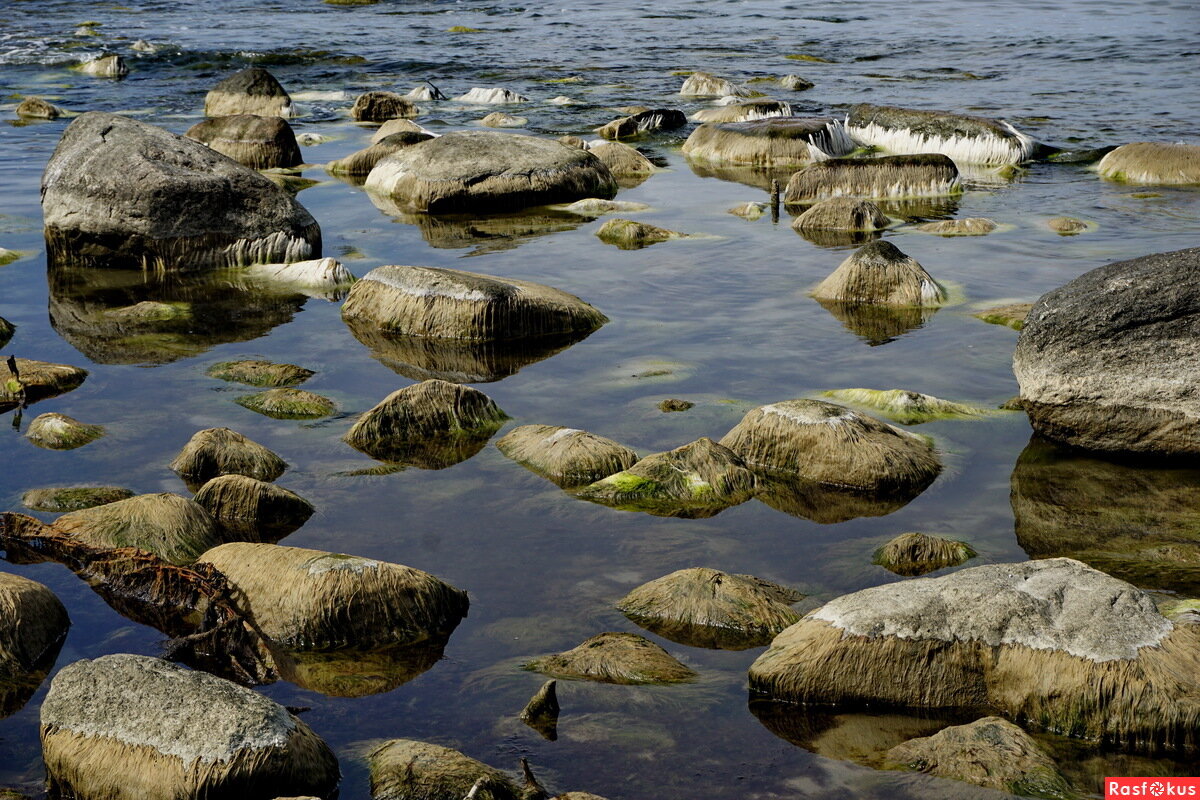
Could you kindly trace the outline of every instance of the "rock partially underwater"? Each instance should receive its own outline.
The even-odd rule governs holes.
[[[23,99],[18,105],[15,111],[16,115],[23,119],[32,119],[51,120],[59,118],[64,113],[62,109],[38,97],[29,96]]]
[[[29,423],[26,436],[30,441],[40,447],[57,450],[71,450],[88,444],[104,435],[104,428],[98,425],[82,423],[75,419],[66,415],[55,413],[41,414]]]
[[[147,551],[172,564],[190,564],[207,550],[222,542],[211,515],[198,503],[172,493],[158,493],[142,495],[64,514],[53,523],[53,529],[94,547],[107,548],[133,547]]]
[[[856,388],[824,391],[822,395],[847,404],[868,407],[901,424],[913,425],[939,419],[978,418],[990,413],[988,409],[941,399],[933,396],[906,390],[878,390]]]
[[[393,133],[372,142],[370,146],[328,164],[325,170],[334,175],[366,178],[379,161],[414,144],[434,138],[431,134],[405,131]]]
[[[643,134],[677,129],[686,125],[687,120],[684,114],[677,110],[660,108],[643,111],[614,120],[596,129],[595,133],[603,139],[616,140],[636,137]]]
[[[963,219],[945,220],[925,223],[914,226],[920,231],[948,237],[955,236],[974,236],[985,235],[997,229],[997,224],[990,219],[979,217],[972,217]]]
[[[722,123],[739,122],[776,117],[789,117],[793,116],[791,105],[783,101],[769,100],[754,100],[742,103],[737,103],[700,110],[692,115],[693,120],[702,123]]]
[[[828,118],[770,117],[753,121],[704,124],[694,130],[681,150],[689,159],[709,163],[754,166],[802,166],[831,157],[847,155],[855,148],[839,121]]]
[[[16,357],[13,361],[17,369],[16,375],[7,367],[0,368],[0,412],[6,411],[23,403],[28,404],[63,394],[73,390],[83,383],[88,374],[86,370],[68,365],[44,362]]]
[[[320,255],[320,228],[310,214],[287,193],[262,175],[196,142],[124,116],[91,111],[75,119],[61,137],[42,178],[42,200],[48,259],[52,265],[158,268],[241,266],[254,263],[293,262]]]
[[[1143,142],[1122,145],[1105,155],[1096,167],[1101,176],[1112,180],[1135,184],[1168,185],[1200,185],[1200,146],[1195,145]]]
[[[1037,144],[1031,137],[1017,130],[1007,121],[941,111],[931,111],[867,104],[859,104],[852,108],[845,123],[849,134],[860,145],[877,147],[894,154],[941,153],[961,163],[989,165],[1018,164],[1032,159]]]
[[[237,534],[237,538],[252,541],[275,542],[303,526],[315,510],[312,504],[292,491],[243,475],[230,474],[216,477],[205,483],[195,495],[194,501],[205,509],[223,529]]]
[[[292,386],[302,383],[315,374],[313,370],[291,364],[281,364],[263,360],[244,360],[240,361],[218,362],[207,369],[205,374],[217,379],[262,387],[277,387]]]
[[[200,485],[219,475],[238,474],[265,481],[273,481],[287,469],[287,463],[275,453],[237,432],[227,428],[211,428],[196,432],[171,463],[170,468],[186,480]]]
[[[110,53],[82,62],[77,68],[80,73],[96,77],[117,78],[123,78],[128,75],[129,69],[123,57],[117,54]]]
[[[873,202],[852,198],[836,197],[816,203],[793,220],[792,228],[807,237],[814,232],[873,232],[885,229],[891,224],[891,220]]]
[[[22,496],[22,504],[33,510],[49,512],[65,512],[89,508],[131,498],[135,494],[130,490],[119,487],[70,486],[72,487],[53,487],[27,490]]]
[[[561,679],[597,681],[607,683],[638,685],[690,682],[696,678],[696,674],[657,645],[640,636],[629,633],[608,632],[599,634],[590,638],[571,650],[534,659],[526,664],[525,668]]]
[[[690,235],[635,221],[617,218],[606,221],[595,234],[603,242],[625,250],[639,249],[655,244],[676,239],[690,238]]]
[[[236,401],[239,405],[269,417],[280,419],[318,419],[334,414],[337,409],[336,405],[326,397],[302,390],[286,387],[281,387],[267,390],[256,394],[238,397]]]
[[[290,126],[284,119],[274,116],[267,117],[244,114],[211,118],[196,124],[185,133],[185,137],[198,141],[248,167],[259,169],[294,167],[302,163],[302,156],[294,134]]]
[[[371,797],[375,800],[460,800],[474,793],[481,800],[525,800],[525,792],[506,774],[450,748],[415,740],[395,739],[384,743],[369,754]]]
[[[499,87],[488,88],[476,87],[462,95],[452,99],[457,102],[488,105],[520,103],[529,102],[528,98],[514,91]]]
[[[608,168],[622,188],[633,188],[658,170],[653,163],[634,147],[620,142],[612,141],[595,141],[587,143],[587,151],[596,157]]]
[[[70,625],[66,609],[52,591],[44,585],[14,574],[0,572],[0,720],[23,707],[41,684],[57,657]]]
[[[515,428],[497,442],[497,446],[507,457],[563,487],[586,485],[632,467],[638,460],[636,452],[616,442],[581,430],[549,425],[528,425]]]
[[[688,76],[678,94],[685,96],[712,97],[750,97],[750,90],[737,85],[726,79],[717,77],[705,72],[697,71]]]
[[[976,556],[976,551],[964,542],[910,531],[895,537],[874,553],[873,563],[899,575],[908,576],[922,575],[948,566],[957,566]]]
[[[896,246],[886,241],[875,241],[864,246],[849,257],[811,292],[813,298],[827,302],[853,304],[866,303],[920,307],[935,307],[944,304],[947,298],[946,292],[919,263],[899,250]]]
[[[205,100],[205,115],[212,117],[246,114],[287,118],[292,116],[293,109],[291,99],[286,91],[269,71],[256,67],[250,67],[222,80],[207,93]]]
[[[836,158],[814,163],[794,173],[787,183],[783,199],[787,205],[801,205],[835,197],[855,197],[874,200],[897,198],[936,197],[960,194],[963,189],[958,169],[949,157],[939,154],[919,154],[860,159]]]
[[[417,117],[419,111],[415,104],[409,99],[392,92],[382,91],[371,91],[359,95],[355,100],[350,112],[351,120],[381,123],[392,119]]]

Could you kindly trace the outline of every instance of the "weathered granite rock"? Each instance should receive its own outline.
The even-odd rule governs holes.
[[[515,428],[496,442],[498,447],[508,458],[564,487],[577,486],[591,483],[631,467],[638,459],[636,452],[616,442],[581,430],[549,425],[527,425]]]
[[[989,165],[1017,164],[1028,160],[1033,156],[1036,145],[1034,140],[1005,121],[941,111],[931,111],[867,104],[860,104],[852,108],[847,118],[847,131],[861,145],[878,147],[895,154],[941,153],[959,162]]]
[[[285,118],[292,116],[293,111],[291,98],[275,78],[266,70],[255,66],[241,71],[223,80],[207,93],[205,100],[205,116],[224,116],[240,114],[252,114],[262,116],[277,116]]]
[[[356,121],[375,122],[384,122],[388,120],[400,118],[410,118],[418,115],[418,108],[411,100],[392,92],[382,91],[371,91],[362,94],[357,97],[350,111],[351,118]]]
[[[215,477],[227,474],[239,474],[265,481],[273,481],[287,469],[287,463],[275,453],[239,433],[227,428],[210,428],[195,433],[170,465],[171,469],[188,480],[202,484]]]
[[[703,123],[721,123],[740,122],[773,117],[789,117],[793,115],[791,104],[781,101],[764,99],[732,104],[701,110],[692,115],[692,120]]]
[[[812,291],[812,296],[820,300],[842,303],[874,303],[905,306],[930,307],[942,305],[947,300],[947,293],[918,262],[887,241],[876,241],[865,245],[850,256]]]
[[[210,118],[194,125],[184,135],[253,169],[286,168],[301,164],[303,159],[293,131],[287,121],[277,116],[260,116],[243,114]]]
[[[833,156],[843,156],[854,150],[854,144],[847,135],[841,122],[830,118],[813,118],[777,116],[741,122],[706,123],[694,129],[681,150],[689,159],[707,163],[756,166],[801,166]]]
[[[750,91],[725,79],[717,77],[705,72],[698,71],[691,74],[684,82],[679,92],[680,95],[688,96],[724,97],[729,96],[746,97],[750,96]]]
[[[892,198],[937,197],[959,194],[963,191],[958,169],[949,157],[939,154],[888,156],[866,159],[834,158],[811,164],[794,173],[787,183],[783,199],[786,205],[806,204],[834,197],[843,196],[877,200]]]
[[[612,141],[596,142],[588,143],[586,150],[607,166],[613,175],[618,178],[634,178],[643,179],[657,171],[653,163],[634,147],[620,142]],[[626,182],[618,181],[624,186]]]

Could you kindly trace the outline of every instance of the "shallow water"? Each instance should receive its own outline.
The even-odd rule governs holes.
[[[842,759],[892,730],[918,736],[919,724],[862,716],[835,725],[825,718],[758,716],[747,708],[744,672],[757,653],[690,649],[649,635],[703,675],[696,685],[647,689],[560,682],[560,739],[549,743],[515,718],[542,678],[518,669],[525,658],[568,648],[603,630],[639,630],[611,607],[630,588],[679,568],[702,565],[769,578],[822,599],[897,578],[870,563],[872,550],[899,532],[918,530],[969,540],[981,555],[973,564],[1026,558],[1032,480],[1055,485],[1036,501],[1139,510],[1147,485],[1187,510],[1200,506],[1200,480],[1192,470],[1138,471],[1089,502],[1084,462],[1049,455],[1050,474],[1015,470],[1031,436],[1023,414],[925,424],[948,467],[930,489],[891,514],[824,525],[751,501],[701,521],[652,517],[578,501],[487,447],[451,469],[353,475],[375,464],[339,441],[355,415],[419,375],[395,354],[377,359],[340,321],[338,304],[314,298],[251,296],[223,285],[73,286],[47,281],[38,198],[40,172],[68,120],[0,127],[0,245],[29,255],[0,269],[0,315],[19,326],[5,353],[89,368],[83,387],[29,408],[21,425],[40,412],[58,411],[107,428],[108,436],[75,452],[39,450],[8,424],[0,425],[0,508],[18,510],[25,489],[78,482],[115,483],[143,492],[187,490],[166,465],[196,429],[226,425],[277,451],[292,465],[278,482],[316,503],[319,513],[283,543],[352,553],[417,566],[471,592],[471,611],[432,670],[385,694],[353,699],[328,697],[281,681],[262,690],[286,705],[312,707],[303,717],[340,754],[345,799],[367,796],[364,754],[372,742],[399,736],[433,740],[506,769],[527,755],[543,781],[558,791],[585,790],[609,797],[962,797],[972,791],[959,784],[873,771]],[[1052,145],[1090,147],[1147,139],[1196,142],[1200,111],[1191,99],[1199,17],[1190,3],[1089,2],[964,4],[932,0],[913,13],[829,3],[712,2],[580,3],[547,9],[500,2],[390,2],[348,9],[305,0],[92,4],[15,0],[0,7],[0,114],[10,121],[19,95],[38,94],[72,111],[117,110],[180,133],[201,118],[204,92],[221,77],[252,62],[267,65],[306,110],[293,127],[332,138],[303,152],[317,166],[364,147],[372,132],[344,116],[355,94],[374,87],[406,91],[427,78],[452,97],[474,86],[507,85],[535,101],[519,107],[534,134],[585,134],[631,103],[698,109],[674,94],[683,80],[672,71],[704,69],[740,82],[795,72],[818,84],[803,94],[752,84],[809,114],[839,114],[860,101],[994,113]],[[768,216],[750,223],[724,211],[766,196],[762,188],[695,174],[678,151],[682,136],[638,143],[667,169],[619,196],[653,208],[632,218],[711,237],[622,252],[595,239],[596,222],[550,214],[421,225],[380,212],[361,189],[307,168],[319,183],[298,195],[322,226],[326,250],[360,276],[381,263],[446,266],[549,283],[592,302],[613,320],[581,343],[504,365],[479,386],[519,423],[580,427],[649,453],[725,433],[753,405],[842,387],[903,388],[995,407],[1017,392],[1010,361],[1016,332],[972,318],[971,310],[1006,300],[1027,300],[1109,261],[1195,245],[1200,231],[1200,192],[1107,184],[1083,167],[1035,164],[1012,182],[978,182],[942,216],[987,216],[1004,226],[987,237],[939,238],[900,227],[887,237],[953,289],[960,301],[894,338],[857,335],[805,294],[850,252],[812,244]],[[342,413],[317,423],[271,420],[233,402],[253,390],[205,377],[209,364],[244,356],[299,363],[319,373],[303,387],[335,399]],[[161,634],[123,619],[61,566],[4,566],[53,587],[75,623],[57,665],[114,652],[157,653]],[[193,299],[194,330],[123,338],[77,321],[118,303]],[[33,789],[41,779],[36,716],[45,685],[25,708],[0,722],[0,784]],[[120,82],[77,75],[67,66],[104,48],[124,52],[132,73]],[[468,127],[491,110],[443,102],[417,120],[438,131]],[[1062,214],[1096,223],[1087,234],[1059,237],[1043,223]],[[1102,776],[1092,754],[1065,748],[1072,769]],[[1137,762],[1138,770],[1193,772],[1194,763]],[[688,412],[664,414],[655,405],[668,396],[696,402]],[[166,46],[151,56],[127,50],[138,37]],[[100,22],[95,38],[72,35],[85,19]],[[543,102],[561,93],[581,102],[560,108]],[[1186,515],[1146,525],[1192,525]],[[787,59],[810,54],[832,63]]]

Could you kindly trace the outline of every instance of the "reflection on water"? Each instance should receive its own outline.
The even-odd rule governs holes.
[[[379,694],[391,691],[428,671],[442,658],[447,638],[415,645],[366,651],[344,650],[324,652],[271,650],[281,678],[307,690],[314,691],[327,696],[353,698]]]
[[[915,307],[841,301],[812,298],[843,324],[846,329],[854,333],[873,347],[886,344],[914,330],[923,327],[939,309],[935,307]]]
[[[695,175],[702,178],[714,178],[725,181],[738,183],[770,192],[772,180],[778,181],[781,191],[785,187],[792,174],[797,171],[797,167],[762,167],[723,165],[690,160],[686,162]]]
[[[931,476],[930,481],[922,485],[912,485],[905,494],[877,495],[829,486],[799,479],[776,475],[760,475],[756,498],[777,511],[821,524],[835,524],[863,517],[882,517],[898,511],[922,493],[937,475]]]

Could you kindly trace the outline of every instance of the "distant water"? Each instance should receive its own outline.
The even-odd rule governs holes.
[[[359,187],[330,179],[318,166],[365,146],[370,134],[344,114],[357,93],[370,89],[407,90],[428,80],[453,97],[475,86],[508,86],[532,99],[518,111],[537,135],[587,134],[629,104],[697,109],[706,104],[677,97],[683,73],[701,68],[793,103],[797,113],[838,116],[863,100],[999,116],[1050,145],[1083,148],[1143,140],[1200,142],[1200,108],[1195,101],[1200,14],[1193,3],[1080,2],[871,4],[736,2],[579,3],[553,7],[495,2],[384,2],[340,8],[313,0],[105,3],[9,0],[0,5],[0,116],[10,123],[20,95],[37,94],[71,111],[116,110],[181,133],[201,118],[207,88],[247,64],[267,66],[304,110],[293,127],[331,137],[303,150],[316,184],[297,195],[322,225],[326,250],[360,276],[380,264],[428,264],[541,281],[581,296],[613,320],[586,340],[478,386],[520,423],[560,424],[587,429],[649,453],[724,433],[755,405],[838,387],[903,388],[996,407],[1018,391],[1010,369],[1015,332],[975,320],[969,312],[993,302],[1027,300],[1109,261],[1196,245],[1200,236],[1200,191],[1105,184],[1085,167],[1037,164],[1011,180],[972,173],[968,192],[955,204],[913,210],[913,218],[988,216],[1003,226],[989,237],[944,239],[897,227],[886,236],[950,287],[957,303],[885,338],[858,335],[805,294],[850,252],[809,242],[768,217],[748,223],[725,209],[767,196],[759,186],[693,172],[678,150],[686,131],[637,143],[665,169],[619,197],[653,207],[638,220],[713,237],[623,252],[598,242],[595,222],[548,212],[497,220],[398,220],[375,208]],[[974,796],[964,785],[866,769],[854,755],[938,727],[907,716],[747,709],[745,670],[759,651],[701,651],[646,634],[701,673],[695,685],[648,689],[560,682],[560,739],[548,743],[515,718],[542,678],[518,669],[529,657],[569,648],[601,630],[639,630],[612,607],[633,586],[687,566],[709,566],[795,585],[817,601],[897,578],[870,563],[873,550],[895,534],[914,529],[966,539],[981,553],[977,563],[1023,559],[1032,517],[1020,499],[1042,480],[1068,515],[1100,508],[1143,521],[1145,494],[1165,486],[1182,509],[1200,508],[1200,481],[1193,472],[1140,470],[1095,486],[1093,467],[1029,447],[1030,429],[1022,414],[920,425],[936,442],[947,468],[932,488],[893,513],[823,524],[753,500],[705,520],[668,519],[612,510],[574,499],[488,448],[453,468],[363,475],[374,463],[339,442],[353,416],[420,376],[405,353],[373,353],[340,322],[337,303],[299,297],[254,297],[227,285],[47,280],[38,192],[41,171],[68,121],[0,126],[0,245],[28,256],[0,269],[0,315],[19,326],[5,353],[84,366],[92,373],[80,390],[30,407],[19,430],[0,424],[0,508],[18,510],[25,489],[69,482],[118,483],[140,492],[187,490],[166,466],[194,430],[227,425],[276,450],[293,465],[278,482],[314,501],[320,512],[283,544],[353,553],[423,568],[471,593],[472,609],[433,669],[387,693],[359,698],[330,697],[283,682],[262,689],[283,704],[312,708],[303,717],[340,754],[344,799],[368,796],[364,753],[392,736],[431,739],[508,770],[524,755],[554,791],[587,790],[614,800],[641,798],[869,798]],[[332,397],[343,411],[331,420],[303,424],[262,418],[232,401],[251,390],[205,377],[210,364],[244,356],[300,363],[319,372],[304,388]],[[75,623],[57,664],[114,652],[157,653],[161,634],[123,619],[61,566],[3,566],[52,586]],[[0,784],[31,790],[42,778],[36,723],[44,686],[25,708],[0,722]],[[107,437],[71,453],[39,450],[19,435],[30,418],[49,410],[107,426]],[[1110,759],[1052,740],[1068,772],[1085,783],[1105,774],[1195,773],[1197,763]],[[192,327],[138,332],[103,324],[106,311],[147,299],[191,303]],[[431,103],[418,121],[439,132],[471,126],[491,109]],[[103,51],[121,52],[132,70],[124,81],[87,78],[67,67]],[[1044,220],[1061,214],[1085,219],[1092,230],[1072,238],[1049,232]],[[794,94],[764,80],[792,72],[817,87]],[[697,403],[686,413],[663,414],[655,405],[672,396]],[[151,55],[128,49],[140,37],[160,47]],[[84,21],[98,22],[94,37],[75,34]],[[564,107],[545,102],[560,94],[578,102]]]

